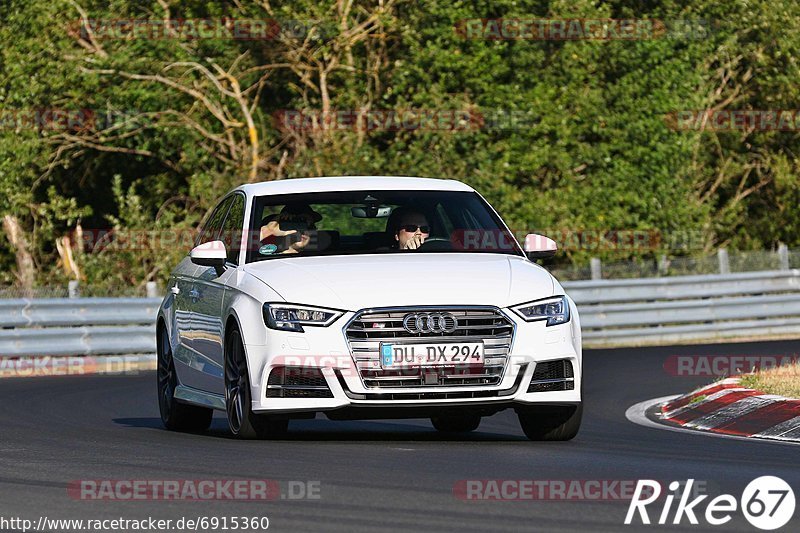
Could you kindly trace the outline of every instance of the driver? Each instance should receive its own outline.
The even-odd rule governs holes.
[[[322,216],[316,212],[307,204],[288,204],[277,214],[269,215],[263,219],[260,232],[261,254],[277,253],[286,254],[298,253],[304,250],[311,240],[308,231],[316,229],[315,223],[321,220]],[[299,233],[296,238],[286,238]],[[279,251],[279,247],[285,248]]]
[[[410,208],[402,207],[397,207],[392,213],[388,224],[387,225],[394,237],[397,249],[404,250],[416,250],[423,244],[430,234],[430,226],[426,216],[421,212]]]

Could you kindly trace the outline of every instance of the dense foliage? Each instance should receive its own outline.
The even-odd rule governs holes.
[[[393,174],[458,178],[478,188],[517,230],[647,230],[662,236],[657,249],[588,250],[571,245],[558,261],[585,262],[589,254],[619,259],[708,252],[718,246],[743,249],[774,248],[779,242],[799,246],[798,131],[745,127],[723,132],[708,127],[676,128],[675,114],[688,110],[792,110],[797,106],[800,5],[791,0],[663,1],[657,6],[634,0],[445,1],[363,0],[271,2],[39,0],[10,0],[0,7],[0,208],[5,236],[0,239],[0,284],[57,284],[76,278],[94,286],[140,286],[148,280],[161,280],[185,249],[162,234],[192,230],[217,197],[240,182],[320,175]],[[465,37],[464,20],[493,19],[658,19],[667,29],[645,39],[543,40]],[[328,117],[342,110],[382,112],[410,110],[453,111],[479,118],[462,128],[284,128],[281,110],[303,110],[307,116]],[[273,20],[282,29],[263,38],[192,38],[185,25],[157,37],[110,31],[100,20],[155,20],[230,21]],[[114,229],[117,237],[152,229],[161,239],[140,239],[140,246],[112,246],[113,237],[96,244],[97,229]]]

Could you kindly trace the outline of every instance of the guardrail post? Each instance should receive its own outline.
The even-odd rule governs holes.
[[[781,243],[778,248],[778,252],[780,267],[779,265],[780,270],[790,270],[789,259],[789,254],[788,245]]]
[[[668,271],[669,267],[669,262],[666,255],[660,255],[658,263],[658,271],[659,275],[666,275]]]
[[[602,273],[601,260],[598,258],[590,258],[591,278],[593,280],[597,280],[602,279]]]
[[[80,297],[80,288],[78,280],[70,280],[68,283],[68,298],[76,298]]]
[[[158,291],[156,282],[152,281],[146,283],[146,296],[149,298],[154,298],[158,297]]]
[[[718,251],[719,273],[722,274],[729,274],[730,272],[729,258],[727,250],[721,247]]]

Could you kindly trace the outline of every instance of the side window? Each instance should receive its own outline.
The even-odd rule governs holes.
[[[221,229],[223,220],[232,199],[232,197],[228,197],[220,203],[209,217],[204,224],[197,242],[195,246],[209,242],[217,239]]]
[[[450,219],[443,205],[440,202],[436,207],[436,213],[442,225],[446,236],[452,236],[454,229],[453,224]]]
[[[221,239],[225,244],[227,252],[227,260],[232,263],[238,265],[239,251],[240,253],[242,235],[244,220],[244,197],[240,194],[234,194],[232,203],[223,225]]]
[[[476,219],[471,211],[467,207],[462,212],[465,224],[466,229],[478,229],[482,227]]]

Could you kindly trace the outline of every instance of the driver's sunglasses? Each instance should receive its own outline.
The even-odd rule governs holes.
[[[421,233],[430,233],[430,225],[424,225],[408,224],[406,225],[402,225],[401,228],[403,230],[410,233],[415,233],[419,229]]]

